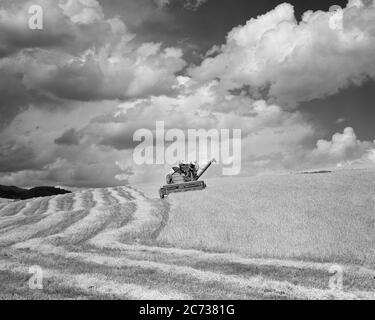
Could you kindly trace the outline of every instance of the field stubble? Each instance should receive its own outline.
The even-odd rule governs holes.
[[[331,175],[291,175],[241,179],[220,179],[207,181],[210,187],[204,191],[172,195],[165,201],[145,196],[134,188],[126,187],[81,190],[69,195],[0,204],[0,299],[67,299],[224,299],[375,299],[374,240],[374,207],[373,188],[374,173],[370,171],[338,172]],[[344,290],[334,292],[328,288],[330,267],[336,262],[341,262],[345,272]],[[44,274],[43,290],[35,291],[28,288],[29,266],[40,265]],[[141,186],[144,192],[157,195],[157,186]]]

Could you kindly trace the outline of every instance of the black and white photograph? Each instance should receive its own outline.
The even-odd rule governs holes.
[[[0,0],[0,300],[116,300],[137,302],[139,319],[196,317],[240,319],[236,301],[275,300],[375,300],[375,0],[4,0]]]

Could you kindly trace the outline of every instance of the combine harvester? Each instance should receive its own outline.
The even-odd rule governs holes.
[[[170,194],[173,193],[185,192],[190,191],[203,190],[207,187],[204,181],[198,181],[201,177],[213,163],[217,163],[215,159],[213,159],[201,170],[198,175],[199,166],[195,163],[186,164],[182,163],[177,167],[173,167],[173,173],[167,175],[166,179],[167,181],[167,185],[163,186],[159,191],[160,198],[163,199]]]

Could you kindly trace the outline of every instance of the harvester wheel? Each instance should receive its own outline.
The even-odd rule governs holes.
[[[161,191],[163,190],[159,190],[159,194],[161,199],[164,199],[165,198],[165,194]]]

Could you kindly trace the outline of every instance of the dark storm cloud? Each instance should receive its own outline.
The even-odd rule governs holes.
[[[115,135],[108,137],[105,138],[98,143],[104,146],[108,146],[113,148],[117,150],[132,150],[140,143],[133,140],[133,132],[127,132],[124,129],[124,133]]]
[[[16,75],[6,70],[1,70],[0,83],[0,129],[11,120],[20,112],[26,109],[29,102],[31,98],[27,91],[22,83],[22,75]]]
[[[29,88],[28,87],[24,80],[25,75],[21,72],[14,71],[12,66],[2,64],[0,60],[0,130],[4,128],[8,124],[19,114],[28,109],[30,105],[35,104],[41,108],[50,109],[59,107],[58,101],[50,96],[46,95],[39,91]]]
[[[146,126],[146,123],[141,123],[142,113],[143,109],[141,105],[137,110],[131,110],[125,115],[114,117],[113,114],[104,114],[92,120],[89,125],[82,130],[82,134],[92,139],[92,143],[96,143],[100,146],[109,147],[118,150],[132,150],[137,146],[139,142],[135,142],[133,139],[134,132],[142,127],[147,127],[152,130],[151,126]],[[136,111],[136,116],[132,115]]]
[[[78,132],[73,128],[63,133],[59,138],[55,139],[55,143],[58,145],[75,146],[76,146],[80,144],[80,136]]]
[[[154,0],[99,0],[105,14],[109,16],[115,16],[120,15],[125,22],[128,27],[132,29],[137,28],[141,26],[146,22],[157,23],[163,23],[166,21],[171,19],[171,15],[165,10],[164,11],[162,6],[158,6],[158,3]]]
[[[77,61],[67,65],[63,65],[59,68],[56,68],[53,72],[53,74],[47,75],[45,79],[38,84],[40,89],[50,93],[59,98],[64,99],[82,101],[89,101],[104,100],[110,98],[116,99],[117,98],[121,98],[117,95],[111,96],[102,92],[102,87],[104,83],[104,76],[101,71],[99,66],[94,62],[87,61],[87,63],[83,64]],[[32,85],[35,85],[35,81],[32,81]]]
[[[15,172],[24,170],[39,169],[43,166],[37,160],[37,156],[34,150],[30,147],[19,145],[14,142],[8,142],[10,143],[0,145],[0,172],[4,173],[7,172]]]
[[[36,32],[31,30],[26,27],[19,30],[14,30],[9,26],[4,25],[4,21],[2,25],[0,20],[0,38],[1,42],[0,49],[0,57],[5,57],[13,54],[25,48],[31,48],[35,47],[42,48],[65,48],[72,43],[76,39],[74,34],[64,31],[68,28],[64,25],[61,29],[61,33],[52,33],[48,31],[48,25],[46,29]]]
[[[177,5],[182,7],[188,10],[196,11],[197,10],[208,0],[154,0],[154,2],[158,4],[159,7],[165,7],[173,5]]]
[[[36,105],[40,108],[47,109],[56,109],[61,107],[61,101],[59,101],[51,95],[42,91],[37,88],[32,88],[27,82],[27,75],[26,71],[22,69],[22,58],[18,56],[13,59],[11,58],[7,58],[0,60],[0,130],[5,127],[19,114],[25,111],[32,105]]]

